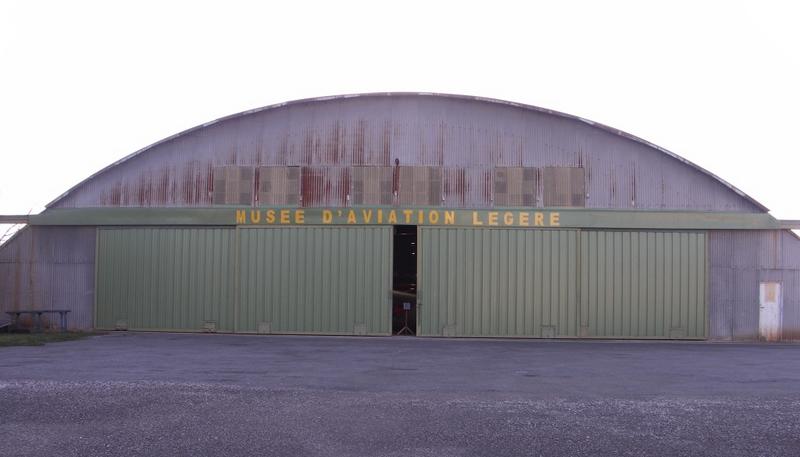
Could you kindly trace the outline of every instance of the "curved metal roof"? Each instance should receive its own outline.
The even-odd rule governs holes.
[[[60,201],[92,179],[123,163],[128,161],[157,146],[188,134],[227,120],[234,119],[269,110],[275,110],[285,107],[295,105],[339,100],[362,97],[378,97],[409,96],[432,97],[463,100],[507,106],[555,116],[584,123],[593,127],[629,140],[645,145],[662,153],[714,179],[736,194],[763,211],[768,213],[769,209],[739,189],[716,175],[694,163],[668,150],[636,136],[615,128],[577,116],[536,106],[491,98],[452,94],[421,92],[379,92],[371,93],[351,94],[301,99],[244,111],[217,119],[188,129],[154,143],[126,156],[91,175],[62,194],[45,206],[49,208]]]

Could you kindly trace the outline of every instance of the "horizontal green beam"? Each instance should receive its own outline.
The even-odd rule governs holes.
[[[34,225],[131,226],[182,226],[186,225],[223,226],[318,225],[406,225],[494,227],[638,229],[756,230],[793,228],[765,213],[611,210],[564,208],[556,209],[477,209],[370,207],[336,208],[249,208],[221,207],[217,208],[96,208],[50,209],[40,214],[29,216],[29,224]]]

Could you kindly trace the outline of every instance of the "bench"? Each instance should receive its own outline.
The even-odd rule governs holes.
[[[60,309],[53,309],[49,310],[18,310],[6,311],[6,313],[13,318],[13,326],[17,328],[20,316],[24,314],[31,314],[34,326],[33,331],[37,333],[42,332],[42,314],[49,313],[53,314],[58,313],[60,317],[60,328],[62,332],[66,332],[67,328],[67,314],[72,310]]]

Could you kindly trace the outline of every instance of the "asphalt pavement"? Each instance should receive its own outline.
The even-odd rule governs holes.
[[[108,455],[201,456],[450,456],[607,455],[634,456],[800,456],[800,345],[661,342],[423,339],[408,337],[379,338],[125,333],[34,347],[0,348],[0,456],[102,456]]]

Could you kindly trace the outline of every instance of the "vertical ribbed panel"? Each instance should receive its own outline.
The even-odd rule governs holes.
[[[215,329],[221,331],[233,331],[235,302],[234,278],[235,264],[235,228],[126,228],[122,229],[99,229],[98,234],[96,328],[113,329],[121,320],[130,329],[155,330],[201,330],[212,323]]]
[[[393,171],[392,167],[363,167],[352,167],[350,172],[351,174],[352,196],[351,201],[353,205],[391,205],[393,202]]]
[[[581,324],[584,336],[607,337],[704,338],[706,334],[706,242],[704,233],[684,232],[583,231],[581,235]]]
[[[257,197],[257,205],[261,206],[284,205],[297,205],[301,194],[300,185],[300,167],[270,166],[272,167],[259,167],[256,169]]]
[[[781,331],[781,338],[787,340],[800,340],[800,241],[789,231],[734,231],[709,231],[709,253],[711,265],[710,322],[710,337],[715,339],[736,340],[751,340],[759,338],[759,282],[764,281],[777,281],[782,283],[783,309]]]
[[[442,205],[446,207],[456,208],[468,206],[474,208],[492,207],[492,190],[493,184],[492,179],[493,167],[468,167],[456,168],[444,167],[442,174],[443,185],[442,190],[444,199]]]
[[[71,311],[68,316],[69,329],[91,329],[93,321],[95,227],[35,227],[27,226],[0,248],[0,316],[6,317],[3,311],[29,309],[67,309]],[[58,323],[58,315],[45,315],[46,324]],[[30,320],[24,316],[23,321]]]
[[[351,190],[351,185],[350,168],[346,167],[301,167],[301,182],[300,187],[302,195],[302,206],[310,207],[321,206],[329,206],[340,207],[349,206]]]
[[[632,232],[552,230],[443,228],[421,227],[420,231],[419,294],[420,307],[418,326],[420,335],[643,338],[704,338],[706,334],[706,244],[704,233],[686,232]]]
[[[276,227],[268,228],[239,229],[240,306],[238,316],[238,332],[279,333],[359,334],[390,335],[392,240],[392,227]]]
[[[418,321],[418,334],[432,336],[525,336],[540,337],[577,336],[578,232],[573,230],[533,230],[420,227],[419,292],[418,300],[421,304]]]

